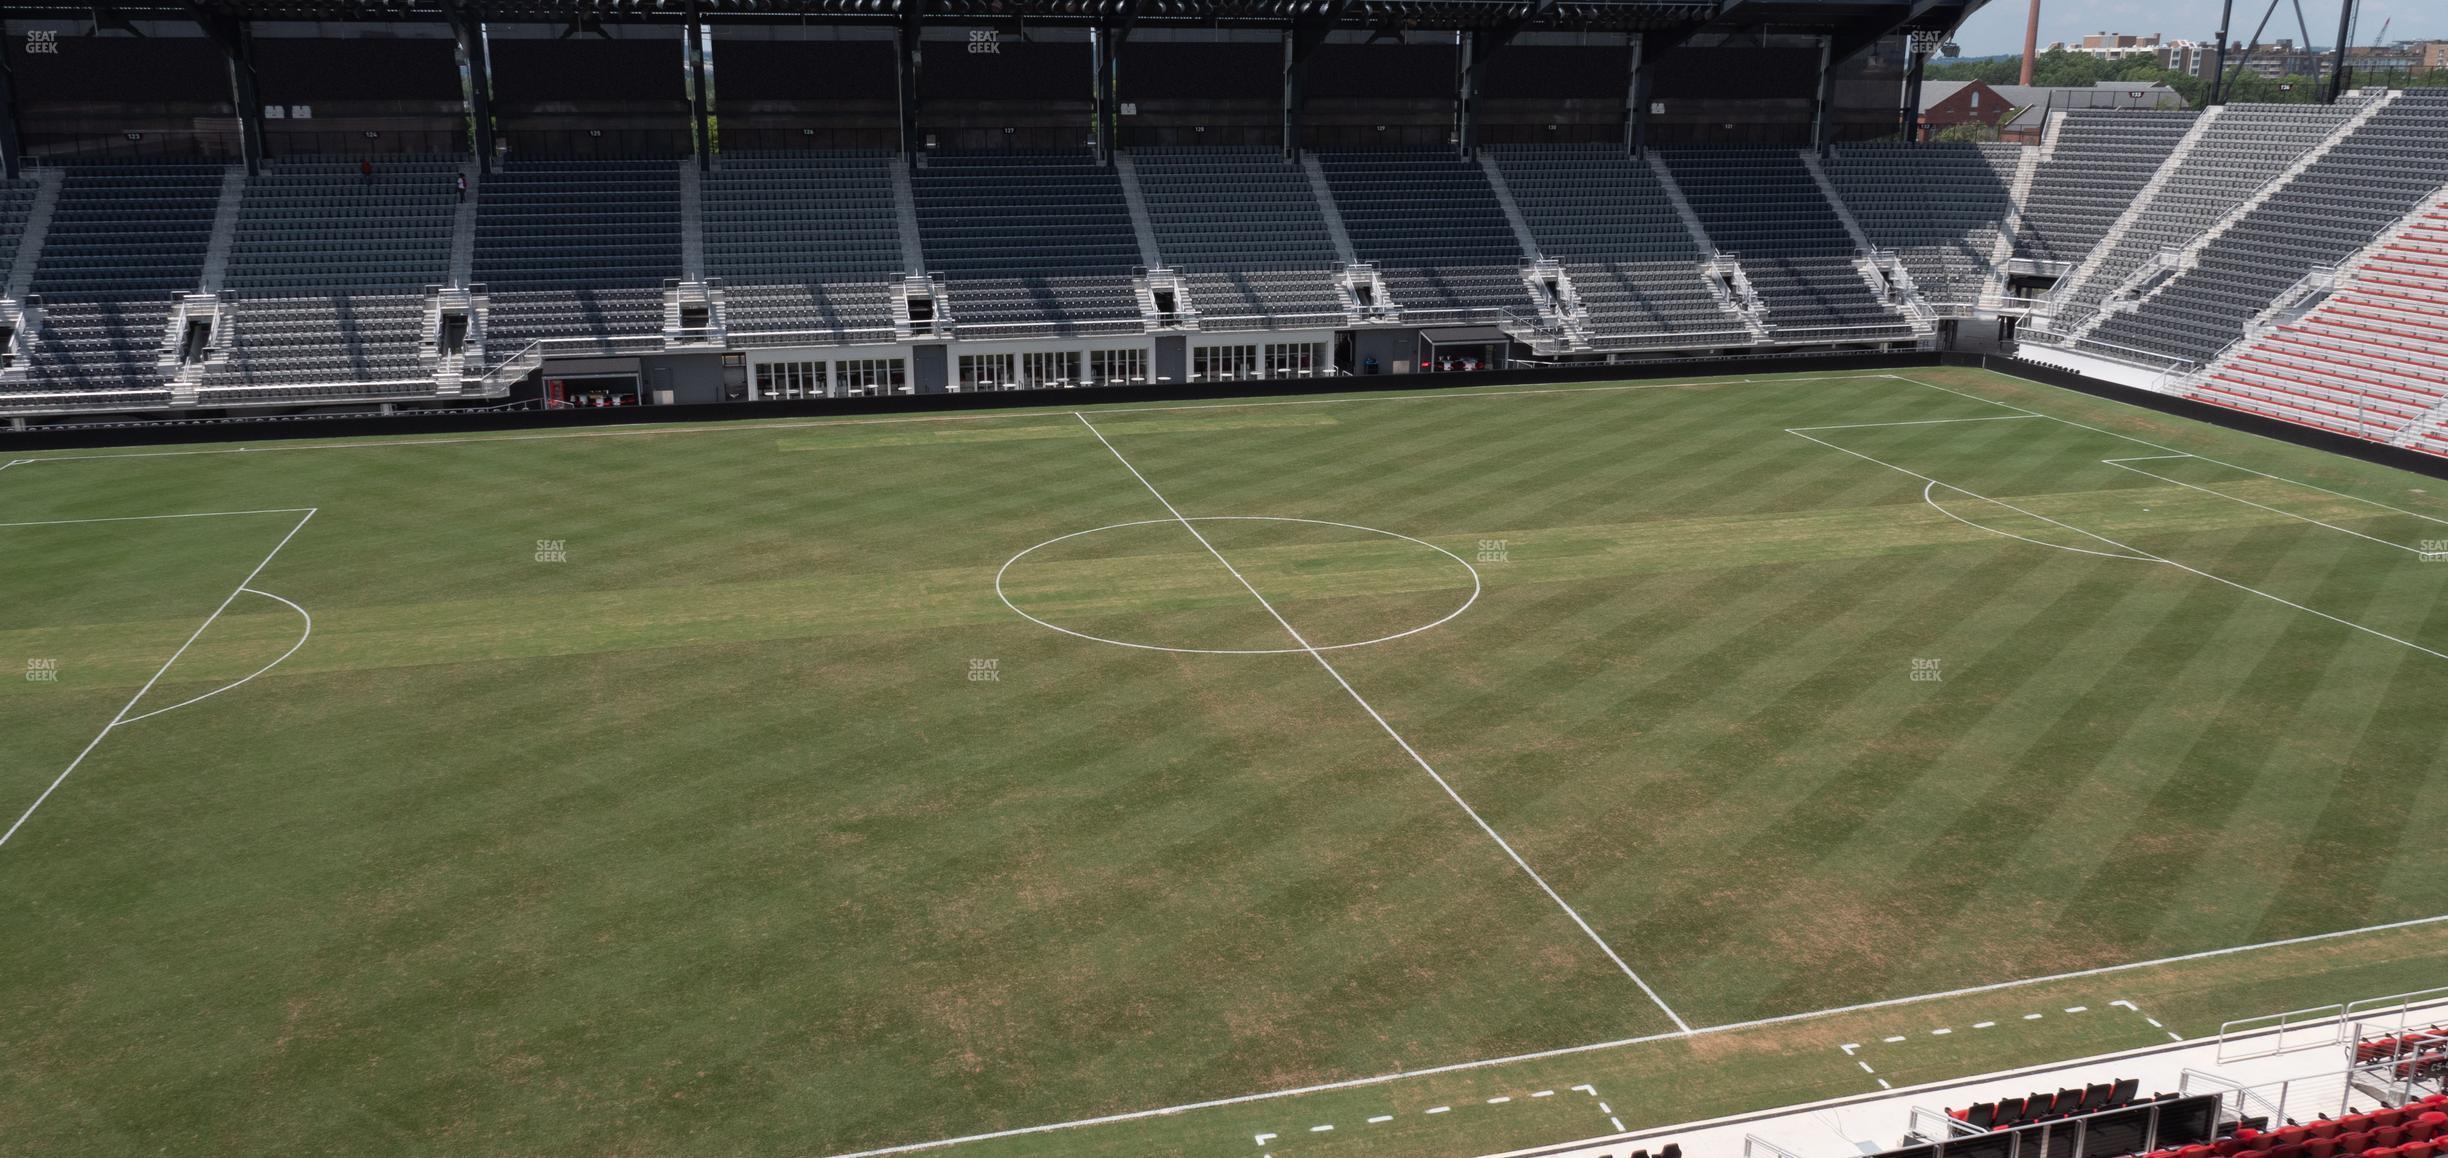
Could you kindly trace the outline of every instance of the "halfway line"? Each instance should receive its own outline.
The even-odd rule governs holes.
[[[1216,547],[1082,414],[1073,414],[1142,485],[1243,586],[1304,652],[1310,655],[1421,769],[1425,771],[1445,792],[1584,933],[1685,1035],[1693,1028],[1662,999],[1579,914],[1344,677],[1325,655],[1307,641]]]

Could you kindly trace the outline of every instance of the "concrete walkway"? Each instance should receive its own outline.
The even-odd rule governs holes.
[[[1680,1144],[1685,1158],[1742,1158],[1752,1137],[1776,1149],[1755,1148],[1755,1158],[1772,1158],[1778,1148],[1801,1158],[1856,1158],[1899,1146],[1913,1129],[1916,1106],[1929,1115],[1982,1102],[2129,1078],[2139,1079],[2142,1094],[2232,1092],[2243,1089],[2252,1114],[2299,1120],[2377,1108],[2378,1100],[2349,1086],[2346,1035],[2355,1031],[2343,1018],[2329,1017],[2219,1038],[2177,1039],[2163,1045],[1637,1132],[1511,1152],[1491,1158],[1625,1158],[1640,1149],[1654,1153],[1670,1142]],[[2448,998],[2356,1016],[2369,1033],[2448,1022]],[[1869,1043],[1844,1047],[1852,1057]],[[2146,1016],[2126,1006],[2115,1013]]]

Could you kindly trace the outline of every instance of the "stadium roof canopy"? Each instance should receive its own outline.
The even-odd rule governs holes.
[[[443,20],[455,9],[489,21],[678,22],[695,15],[710,22],[827,20],[844,22],[947,23],[1012,20],[1044,24],[1132,24],[1140,27],[1329,25],[1356,28],[1662,31],[1677,30],[1840,32],[1949,30],[1988,0],[119,0],[9,0],[5,14],[10,17],[91,20],[106,27],[130,21],[208,17],[275,21],[370,22]]]

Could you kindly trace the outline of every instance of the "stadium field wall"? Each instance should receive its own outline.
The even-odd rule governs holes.
[[[0,453],[188,443],[448,434],[752,419],[841,417],[1119,403],[1167,404],[1211,400],[1611,381],[1695,380],[1751,374],[1900,371],[1939,365],[1976,367],[2151,410],[2448,480],[2448,460],[2171,396],[2143,392],[2011,358],[1939,353],[1886,353],[1493,371],[1105,388],[1059,393],[1035,391],[924,395],[541,412],[434,410],[359,417],[263,417],[0,430]]]

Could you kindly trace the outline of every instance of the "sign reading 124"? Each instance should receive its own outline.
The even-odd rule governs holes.
[[[26,32],[25,51],[29,54],[57,55],[59,51],[58,34],[56,30],[30,30]]]

